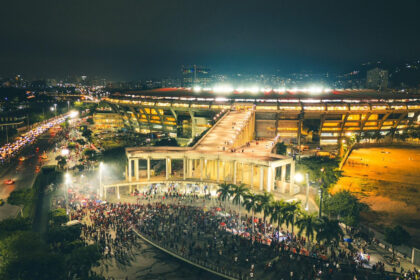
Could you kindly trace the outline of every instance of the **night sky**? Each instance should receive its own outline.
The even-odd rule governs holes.
[[[297,71],[346,71],[363,62],[381,59],[392,62],[407,59],[420,58],[420,20],[418,16],[420,9],[420,0],[383,1],[370,0],[352,1],[339,0],[329,1],[307,0],[274,1],[192,0],[66,0],[37,1],[31,0],[2,0],[0,11],[0,75],[21,73],[28,77],[57,77],[69,74],[82,74],[103,76],[114,79],[138,79],[174,75],[180,72],[181,65],[195,64],[208,66],[218,72],[230,73],[237,72],[271,72],[277,70],[282,73]]]

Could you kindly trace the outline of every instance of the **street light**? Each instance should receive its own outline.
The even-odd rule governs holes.
[[[69,101],[67,101],[68,110],[69,112]]]
[[[71,111],[69,115],[70,118],[74,118],[78,116],[79,112],[77,111]]]
[[[102,170],[104,167],[104,166],[103,162],[100,162],[99,167],[99,185],[100,183],[99,190],[99,196],[101,199],[103,195],[102,184]]]
[[[324,180],[323,176],[324,174],[324,170],[326,169],[322,168],[320,169],[321,173],[320,184],[321,182],[319,191],[320,197],[319,214],[319,218],[321,218],[322,214],[322,210],[323,196]]]
[[[69,150],[67,149],[62,149],[61,151],[61,155],[64,156],[70,155],[69,154]]]
[[[57,115],[57,104],[54,104],[54,106],[55,118]]]
[[[307,184],[306,189],[305,210],[308,211],[309,209],[309,187],[310,189],[309,182],[309,174],[307,173],[305,174],[306,178],[306,182]],[[304,180],[304,176],[300,173],[296,173],[294,177],[296,183],[302,183]]]
[[[304,178],[302,174],[300,173],[296,173],[294,177],[295,181],[295,182],[299,183],[303,182]]]
[[[68,205],[68,189],[69,185],[71,182],[71,178],[69,173],[67,172],[65,173],[65,177],[66,193],[66,212],[67,216],[69,214]]]

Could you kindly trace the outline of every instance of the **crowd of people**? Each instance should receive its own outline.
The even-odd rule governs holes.
[[[172,192],[159,196],[155,193],[140,195],[137,203],[98,203],[92,199],[80,204],[72,204],[71,219],[83,222],[83,237],[89,242],[97,242],[101,246],[105,258],[115,257],[118,262],[125,264],[130,261],[130,250],[136,246],[137,233],[152,242],[185,258],[219,272],[241,279],[384,279],[394,279],[377,265],[374,270],[361,268],[352,254],[343,250],[326,256],[327,247],[315,246],[308,250],[305,238],[299,237],[287,231],[269,225],[264,226],[262,219],[256,219],[253,233],[250,217],[239,218],[234,211],[226,211],[209,198],[201,198],[208,206],[204,206],[195,197]],[[416,274],[406,272],[408,276]]]

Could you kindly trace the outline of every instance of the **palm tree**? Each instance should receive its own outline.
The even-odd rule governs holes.
[[[395,134],[396,134],[397,130],[397,128],[395,127],[393,127],[388,131],[387,136],[390,136],[391,138],[391,142],[393,142]]]
[[[232,185],[230,184],[222,183],[217,191],[218,194],[219,192],[219,198],[220,200],[225,202],[225,210],[227,207],[227,201],[229,201],[232,193]]]
[[[276,200],[278,201],[273,201],[270,208],[271,208],[270,215],[270,223],[277,222],[279,228],[284,221],[284,215],[285,202],[281,200]]]
[[[238,209],[239,219],[241,218],[240,213],[240,207],[244,197],[249,193],[249,190],[246,186],[245,188],[245,184],[240,184],[242,185],[231,185],[232,189],[231,195],[233,196],[233,203],[237,205],[238,205]]]
[[[296,224],[299,228],[298,236],[299,235],[300,237],[305,230],[305,235],[308,241],[308,245],[309,245],[311,240],[313,239],[315,231],[317,227],[318,221],[316,216],[314,215],[304,213],[297,219]]]
[[[294,201],[290,202],[286,202],[282,210],[282,218],[285,223],[288,228],[290,224],[292,228],[292,235],[294,232],[294,226],[296,221],[296,217],[298,217],[301,212],[300,211],[300,201]]]
[[[381,131],[375,131],[373,135],[373,139],[374,139],[378,142],[382,139],[383,139],[384,136],[379,132]]]
[[[330,220],[328,217],[324,216],[319,219],[319,222],[317,230],[317,234],[316,238],[318,242],[325,241],[323,242],[328,243],[334,240],[339,241],[344,235],[343,231],[339,224],[339,221],[334,219],[335,220]]]
[[[249,193],[245,195],[243,204],[248,212],[251,211],[252,213],[252,236],[254,233],[254,219],[255,213],[257,213],[258,212],[259,196],[251,193]]]
[[[259,203],[259,211],[263,212],[264,230],[265,233],[266,231],[266,217],[270,215],[271,211],[272,211],[271,204],[273,200],[273,196],[272,194],[265,191],[263,192],[265,193],[258,195]]]

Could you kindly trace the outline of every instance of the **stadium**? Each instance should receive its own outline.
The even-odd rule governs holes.
[[[380,133],[384,136],[393,129],[398,133],[419,125],[420,99],[420,94],[411,94],[383,92],[364,90],[334,90],[318,88],[302,89],[279,90],[254,88],[246,89],[233,89],[229,87],[221,87],[212,89],[190,88],[167,88],[137,91],[117,92],[109,96],[105,101],[111,109],[107,111],[96,113],[94,118],[97,129],[119,129],[124,128],[140,133],[163,132],[173,137],[181,138],[193,138],[211,127],[218,114],[224,110],[254,109],[255,113],[255,138],[271,139],[277,136],[284,140],[294,142],[301,138],[303,142],[319,143],[321,145],[332,145],[337,144],[339,139],[361,133]]]

